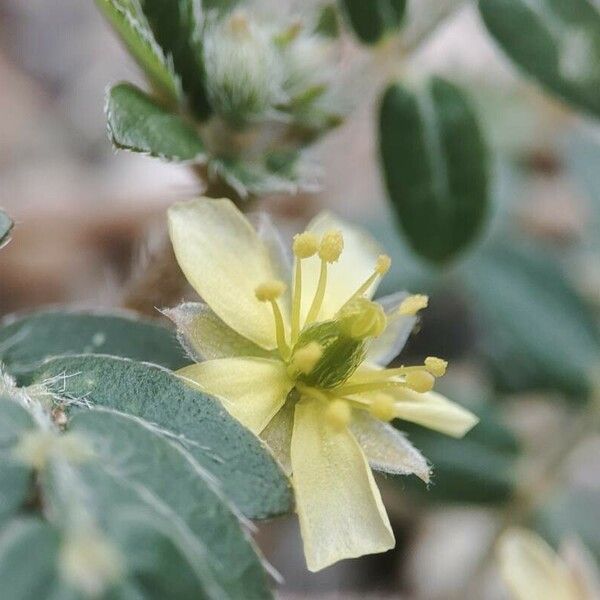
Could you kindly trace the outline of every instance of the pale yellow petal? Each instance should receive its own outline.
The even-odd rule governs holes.
[[[296,399],[293,393],[288,396],[288,398],[284,405],[271,420],[261,433],[260,436],[268,446],[286,474],[290,476],[292,472],[291,461],[291,444],[293,428],[294,412]]]
[[[325,406],[315,400],[303,399],[296,405],[291,451],[295,495],[308,570],[318,571],[340,560],[388,550],[394,546],[394,537],[380,494],[361,448],[348,430],[333,427],[324,417]]]
[[[421,394],[405,388],[392,391],[392,394],[397,401],[395,405],[395,418],[406,420],[457,438],[462,437],[479,422],[478,417],[468,410],[438,393],[433,391]]]
[[[382,307],[388,319],[388,323],[386,328],[382,335],[372,340],[369,344],[366,357],[367,362],[385,366],[391,362],[395,357],[399,355],[416,324],[417,320],[416,316],[396,316],[397,310],[403,300],[409,296],[409,292],[399,292],[376,300]]]
[[[192,365],[178,371],[179,375],[203,391],[219,398],[228,412],[254,433],[259,434],[283,405],[289,392],[293,386],[287,375],[285,364],[277,360],[254,358],[223,358]]]
[[[425,458],[408,440],[405,435],[392,426],[373,417],[366,412],[358,410],[354,412],[350,428],[352,433],[362,449],[371,467],[375,470],[395,474],[404,475],[415,474],[425,482],[429,482],[430,469]]]
[[[323,320],[331,318],[369,276],[373,273],[378,256],[383,253],[379,245],[365,232],[358,228],[353,226],[329,213],[321,213],[309,225],[308,230],[313,232],[320,236],[325,232],[332,229],[341,231],[344,238],[344,249],[339,260],[329,266],[328,283],[319,319]],[[306,316],[316,290],[320,267],[320,260],[316,256],[302,261],[303,270],[302,287],[303,292],[302,305],[302,319]],[[372,297],[377,285],[372,285],[367,296]]]
[[[404,387],[385,388],[384,393],[392,396],[395,400],[394,409],[395,418],[409,421],[454,437],[462,437],[479,422],[478,417],[468,410],[437,392],[419,393]],[[360,367],[347,382],[348,385],[364,383],[366,376],[382,369],[376,365],[364,363]],[[373,398],[378,392],[365,392],[358,394],[353,394],[352,398],[368,406]]]
[[[187,279],[201,297],[226,324],[246,338],[267,349],[272,349],[276,346],[274,322],[270,306],[257,300],[255,296],[255,289],[260,283],[279,278],[278,268],[272,263],[269,250],[248,221],[229,199],[218,200],[201,198],[193,201],[177,203],[169,209],[169,228],[174,250],[179,264]],[[284,320],[289,312],[284,310]]]
[[[177,328],[177,335],[181,344],[195,362],[238,356],[248,356],[268,358],[274,354],[262,348],[239,334],[222,321],[208,305],[202,302],[189,302],[161,311],[174,322]]]
[[[520,529],[511,529],[504,534],[498,543],[498,550],[501,574],[508,587],[516,600],[582,600],[574,586],[566,566],[550,546],[539,536],[531,532]]]

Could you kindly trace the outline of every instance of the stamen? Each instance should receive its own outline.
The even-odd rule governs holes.
[[[421,394],[432,390],[435,382],[435,377],[423,366],[409,366],[375,371],[363,373],[355,379],[353,383],[342,386],[334,390],[334,395],[338,397],[367,392],[379,391],[387,389],[400,388],[409,388]],[[402,380],[393,379],[397,377],[402,377]]]
[[[395,416],[394,405],[394,399],[389,395],[381,393],[375,396],[370,404],[369,411],[371,415],[380,420],[388,422],[392,420]]]
[[[327,273],[328,263],[324,260],[322,260],[319,278],[317,287],[314,298],[306,318],[305,324],[309,324],[315,321],[320,311],[324,297],[327,281]]]
[[[424,295],[413,295],[406,298],[400,305],[398,309],[398,314],[402,316],[414,316],[419,311],[427,307],[428,305],[428,296]]]
[[[427,371],[423,370],[417,370],[407,374],[405,380],[406,386],[420,393],[425,393],[430,391],[434,388],[435,379],[433,375]]]
[[[425,367],[430,373],[436,377],[441,377],[445,374],[448,364],[448,362],[442,359],[435,357],[427,357],[425,360]]]
[[[270,302],[272,307],[275,323],[276,337],[278,349],[282,357],[287,360],[290,354],[290,349],[286,340],[283,318],[281,311],[276,300],[285,292],[286,288],[285,284],[278,280],[271,280],[261,284],[256,288],[255,293],[257,299],[262,302]]]
[[[302,233],[295,235],[293,241],[293,253],[298,258],[303,259],[311,257],[317,253],[319,249],[319,242],[316,235],[310,232],[306,231]]]
[[[325,411],[325,417],[330,425],[336,430],[341,431],[350,423],[352,414],[349,403],[342,399],[335,399],[330,402]]]
[[[340,231],[332,230],[325,233],[321,241],[318,252],[321,262],[321,266],[317,289],[306,319],[306,324],[310,324],[316,320],[321,309],[327,285],[327,274],[328,264],[338,260],[343,250],[343,237]]]
[[[391,265],[391,258],[387,255],[379,255],[377,259],[374,271],[352,295],[349,299],[346,304],[363,295],[372,285],[377,279],[384,276],[388,272]]]
[[[323,348],[317,341],[311,341],[306,346],[294,351],[291,362],[288,368],[288,374],[292,377],[296,376],[298,373],[305,374],[309,374],[323,355]]]
[[[341,231],[335,230],[329,230],[324,235],[321,241],[318,252],[320,258],[328,263],[337,262],[344,248],[344,241]]]
[[[362,382],[344,385],[332,390],[332,394],[336,397],[340,397],[368,392],[378,392],[386,389],[401,388],[406,388],[407,386],[404,381],[392,381],[388,380],[386,381]]]
[[[286,288],[285,284],[279,280],[271,280],[262,283],[256,287],[255,294],[257,299],[262,302],[275,300],[285,293]]]
[[[309,258],[318,252],[319,244],[317,237],[313,233],[307,232],[295,236],[293,243],[293,252],[295,256],[295,268],[294,287],[292,303],[291,332],[291,343],[294,344],[298,338],[300,327],[301,297],[302,279],[302,270],[301,263],[302,259]]]

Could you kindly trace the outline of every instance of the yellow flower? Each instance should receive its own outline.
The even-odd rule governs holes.
[[[216,396],[233,416],[266,441],[293,483],[308,569],[316,571],[343,559],[392,549],[395,540],[370,468],[398,474],[416,474],[427,482],[430,470],[424,457],[387,421],[398,417],[460,438],[478,421],[474,415],[431,390],[436,376],[445,372],[445,361],[430,358],[422,366],[382,368],[398,354],[415,323],[417,311],[426,306],[426,297],[397,293],[378,302],[371,301],[380,280],[390,267],[390,260],[367,235],[326,213],[317,217],[306,231],[293,239],[293,264],[264,216],[254,227],[229,200],[200,199],[174,205],[169,211],[170,234],[179,265],[204,302],[186,304],[166,312],[178,326],[180,338],[198,363],[182,369],[181,375],[205,391]]]
[[[592,600],[600,598],[600,575],[594,560],[588,550],[576,539],[569,540],[561,549],[561,555],[557,554],[541,537],[534,533],[523,529],[513,528],[504,533],[498,544],[498,551],[501,574],[515,600]]]

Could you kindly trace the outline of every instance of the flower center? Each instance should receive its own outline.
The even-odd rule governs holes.
[[[286,292],[286,285],[279,280],[265,281],[255,289],[257,300],[271,303],[275,327],[278,352],[286,364],[288,374],[296,383],[296,388],[300,393],[328,403],[326,414],[332,425],[341,427],[349,423],[353,408],[367,410],[378,419],[388,421],[394,418],[396,400],[392,394],[394,389],[405,388],[421,393],[432,390],[436,378],[445,374],[447,362],[438,358],[428,356],[423,365],[364,371],[350,380],[364,360],[370,341],[383,333],[388,325],[398,318],[415,315],[429,304],[427,296],[421,295],[408,296],[391,315],[386,315],[381,306],[365,296],[374,284],[387,273],[391,265],[390,256],[382,255],[377,258],[373,272],[347,300],[332,319],[318,322],[326,295],[330,265],[338,261],[344,249],[344,241],[341,231],[329,230],[320,239],[313,233],[308,231],[294,236],[293,251],[295,259],[289,336],[288,340],[278,299]],[[303,297],[302,282],[303,273],[302,262],[316,255],[321,259],[318,282],[303,323],[301,318]]]

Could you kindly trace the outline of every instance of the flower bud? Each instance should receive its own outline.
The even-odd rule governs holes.
[[[244,125],[250,120],[261,116],[273,106],[283,99],[281,68],[276,49],[267,30],[262,29],[239,10],[224,20],[213,20],[208,22],[203,41],[204,60],[207,94],[213,110],[231,124],[240,127]]]

